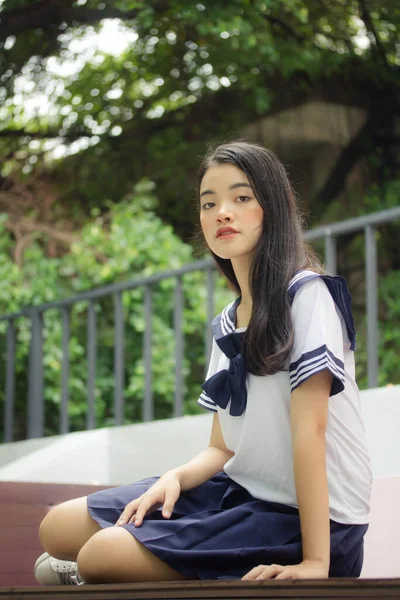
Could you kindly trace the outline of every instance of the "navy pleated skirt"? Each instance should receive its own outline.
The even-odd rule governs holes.
[[[121,525],[126,529],[151,552],[178,572],[192,579],[240,579],[254,567],[260,564],[296,564],[302,561],[302,551],[299,512],[296,508],[257,499],[222,471],[200,486],[182,493],[175,505],[172,516],[168,520],[162,517],[161,508],[147,515],[139,528],[131,524]],[[331,551],[330,577],[359,577],[363,560],[363,538],[369,525],[347,525],[330,521]],[[96,492],[87,496],[89,514],[103,528],[114,526],[126,505],[142,494],[157,481],[158,477],[152,477],[135,483]]]

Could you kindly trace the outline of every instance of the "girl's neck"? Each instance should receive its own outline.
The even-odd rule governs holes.
[[[238,306],[236,310],[236,321],[235,328],[238,329],[243,327],[247,327],[251,317],[252,307],[247,305],[242,305],[242,301]]]
[[[251,309],[252,307],[252,299],[250,298],[245,298],[241,297],[241,300],[239,306],[240,306],[244,309]]]
[[[247,254],[242,256],[231,259],[231,263],[235,274],[240,291],[241,301],[242,308],[251,309],[252,303],[249,286],[249,272],[251,257]]]

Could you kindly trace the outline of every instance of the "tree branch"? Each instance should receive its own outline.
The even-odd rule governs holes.
[[[59,138],[67,140],[72,141],[85,137],[91,137],[94,135],[91,131],[87,130],[79,132],[67,132],[64,134],[60,134],[60,132],[55,130],[41,131],[30,131],[23,128],[19,128],[17,129],[6,129],[0,130],[0,138],[15,138],[28,137],[32,139],[50,139]]]
[[[108,7],[102,10],[87,8],[84,6],[73,6],[73,0],[39,0],[33,4],[28,3],[21,7],[2,12],[0,12],[0,42],[2,42],[10,36],[17,36],[23,32],[38,29],[44,30],[58,28],[62,23],[73,24],[82,24],[95,23],[104,19],[117,18],[124,20],[132,20],[136,19],[141,9],[134,9],[125,12],[112,7]],[[151,5],[155,11],[163,11],[167,9],[168,5],[167,0],[152,0]]]
[[[20,237],[16,242],[13,254],[14,258],[14,262],[21,268],[23,264],[23,254],[25,249],[31,244],[35,237],[33,233],[28,234],[28,235]]]
[[[337,196],[342,190],[348,175],[361,158],[367,154],[371,148],[369,143],[373,135],[383,124],[392,118],[395,108],[393,101],[388,101],[385,106],[377,105],[371,110],[370,115],[366,122],[355,137],[350,142],[340,156],[335,166],[330,172],[328,177],[325,183],[317,194],[313,198],[312,202],[321,204],[325,206]]]
[[[304,42],[307,38],[303,35],[297,33],[295,29],[291,27],[288,23],[277,17],[270,15],[262,14],[263,18],[270,22],[273,25],[279,25],[290,37],[294,38],[298,42]]]
[[[14,260],[17,265],[21,267],[23,263],[23,255],[24,251],[35,238],[37,233],[43,233],[52,239],[69,246],[75,242],[80,240],[80,236],[78,233],[64,232],[45,224],[39,223],[27,218],[23,217],[18,219],[14,218],[7,220],[5,224],[6,229],[13,233],[16,239],[16,245],[14,251]],[[93,253],[97,260],[104,265],[110,259],[106,255],[93,247]]]
[[[130,139],[135,136],[146,136],[158,133],[176,123],[178,119],[177,114],[183,115],[186,107],[182,109],[177,109],[166,114],[165,117],[152,119],[146,118],[132,120],[127,123],[127,129],[117,136],[110,135],[109,133],[103,134],[94,134],[92,131],[85,129],[62,133],[56,130],[50,130],[43,132],[38,131],[32,132],[28,130],[20,128],[15,130],[11,129],[6,129],[0,130],[0,137],[9,138],[19,138],[26,137],[32,139],[52,139],[59,138],[63,141],[70,142],[86,137],[90,138],[95,136],[99,137],[103,140]]]
[[[299,72],[292,75],[289,81],[278,73],[273,76],[269,74],[264,84],[274,91],[274,98],[270,108],[265,116],[271,116],[283,110],[293,108],[309,100],[323,100],[337,104],[358,107],[369,111],[371,95],[373,91],[370,80],[359,72],[356,86],[349,88],[348,83],[340,78],[331,77],[327,79],[313,80],[311,86],[307,73]],[[137,136],[146,136],[155,134],[162,131],[171,126],[184,125],[185,122],[196,122],[196,118],[206,119],[221,108],[222,112],[226,112],[226,106],[237,106],[240,101],[238,97],[240,90],[235,84],[228,88],[222,88],[217,92],[205,94],[194,103],[185,107],[166,112],[162,117],[153,119],[145,118],[142,111],[131,120],[124,123],[113,122],[113,126],[119,124],[124,128],[122,133],[118,136],[112,136],[107,133],[99,135],[100,139],[108,140],[127,139]],[[82,127],[60,134],[60,130],[30,131],[24,128],[0,130],[0,138],[9,138],[52,139],[59,138],[67,142],[71,142],[84,137],[93,137],[92,131]],[[248,110],[243,116],[244,122],[261,116],[255,111]],[[353,64],[352,70],[357,70],[357,64]]]
[[[377,50],[385,66],[389,66],[386,55],[385,50],[380,40],[376,29],[372,19],[368,11],[365,0],[359,0],[359,5],[362,18],[367,28],[372,34],[374,38]]]
[[[286,21],[276,16],[263,14],[263,18],[269,21],[273,25],[277,25],[292,38],[296,40],[299,43],[303,43],[307,41],[307,36],[300,34]],[[313,35],[320,35],[336,43],[344,43],[348,49],[349,53],[354,54],[353,48],[349,39],[342,37],[336,36],[332,34],[326,32],[313,29]],[[313,43],[314,47],[316,45],[314,41]]]

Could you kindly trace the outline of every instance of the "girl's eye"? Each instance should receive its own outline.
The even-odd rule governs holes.
[[[243,201],[242,200],[246,201],[252,199],[248,196],[240,196],[236,199]],[[215,204],[211,202],[209,202],[204,204],[203,204],[202,208],[205,209],[207,208],[207,205],[211,204]],[[241,201],[240,203],[242,203]]]

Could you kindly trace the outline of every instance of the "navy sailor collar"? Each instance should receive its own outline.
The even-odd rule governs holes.
[[[344,319],[352,350],[355,350],[355,328],[351,308],[351,296],[344,278],[340,276],[335,276],[321,275],[313,271],[307,270],[299,270],[290,281],[288,287],[288,291],[290,304],[292,304],[296,293],[300,287],[309,281],[318,277],[324,280],[329,290],[334,301],[338,307]],[[241,296],[239,296],[224,308],[212,321],[212,329],[214,337],[218,345],[218,340],[230,334],[234,334],[242,338],[244,331],[237,331],[235,327],[236,315],[237,308],[241,301]]]
[[[244,359],[241,352],[244,335],[244,331],[237,331],[235,327],[236,312],[242,296],[239,296],[222,310],[222,312],[213,319],[212,324],[213,335],[217,344],[221,350],[230,360],[229,367],[218,372],[212,376],[201,385],[202,389],[215,404],[225,409],[231,399],[229,412],[230,416],[240,416],[245,409],[247,402],[246,371]],[[307,282],[318,277],[323,279],[329,290],[344,319],[352,350],[355,350],[355,331],[351,308],[351,297],[346,282],[343,277],[322,275],[309,270],[301,270],[296,273],[289,283],[288,288],[289,300],[292,304],[295,295],[299,288]]]

